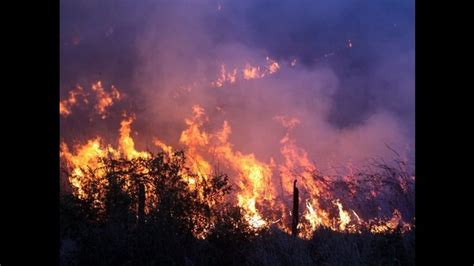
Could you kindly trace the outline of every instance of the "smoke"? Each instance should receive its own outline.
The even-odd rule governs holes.
[[[358,163],[374,157],[391,158],[393,153],[386,144],[414,161],[414,3],[410,1],[369,1],[362,3],[351,0],[323,2],[311,1],[272,1],[266,0],[214,1],[61,1],[61,94],[62,98],[76,84],[87,85],[100,79],[107,85],[113,84],[127,95],[127,100],[113,107],[115,115],[106,120],[97,119],[90,121],[86,115],[61,120],[62,136],[66,138],[80,124],[85,133],[110,131],[116,132],[122,109],[136,113],[137,121],[131,126],[139,132],[138,144],[145,148],[154,136],[175,145],[185,125],[183,120],[191,115],[191,107],[197,104],[203,107],[210,119],[206,127],[209,131],[220,130],[225,119],[233,129],[229,140],[242,153],[254,153],[258,158],[267,162],[271,159],[280,160],[280,140],[287,130],[273,118],[280,115],[297,118],[300,122],[290,133],[298,146],[303,147],[321,169],[336,164]],[[245,80],[241,78],[234,83],[217,88],[209,84],[217,79],[223,64],[227,71],[238,68],[238,76],[246,64],[264,67],[267,62],[266,57],[278,61],[280,68],[278,72],[259,79]]]

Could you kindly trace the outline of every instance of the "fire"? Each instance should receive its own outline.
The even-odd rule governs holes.
[[[190,191],[195,191],[201,200],[206,200],[206,192],[201,185],[208,183],[214,171],[213,163],[219,163],[230,176],[235,189],[230,197],[226,199],[242,209],[245,221],[256,231],[260,229],[267,228],[273,224],[289,234],[291,226],[290,198],[293,190],[293,180],[298,179],[301,201],[305,203],[299,212],[301,217],[298,227],[298,237],[309,238],[321,227],[341,232],[358,233],[367,230],[372,233],[391,232],[401,225],[404,230],[411,230],[412,225],[403,221],[400,210],[395,209],[390,219],[365,219],[363,214],[347,207],[348,200],[356,196],[359,190],[350,186],[356,177],[350,165],[350,174],[337,179],[334,177],[321,175],[315,162],[311,161],[307,151],[298,145],[291,132],[301,123],[298,118],[277,115],[274,120],[280,123],[286,131],[280,142],[281,163],[272,159],[268,162],[261,160],[253,153],[242,153],[230,141],[232,130],[229,121],[223,121],[222,127],[215,131],[205,131],[209,119],[203,107],[195,104],[192,108],[192,115],[184,120],[186,127],[177,138],[180,148],[184,148],[186,155],[186,170],[180,174]],[[60,156],[70,170],[68,176],[74,195],[81,199],[92,200],[98,209],[104,209],[105,190],[109,184],[106,172],[100,167],[104,158],[124,158],[130,160],[151,158],[151,153],[137,150],[131,127],[137,116],[133,114],[124,117],[120,123],[118,140],[116,146],[106,145],[102,137],[95,137],[87,141],[82,145],[75,145],[72,150],[64,141],[60,147]],[[197,214],[191,219],[197,224],[193,232],[197,238],[206,238],[207,233],[211,230],[215,222],[212,217],[202,217]],[[145,210],[146,214],[157,204],[158,200],[151,184],[145,183],[146,205]],[[174,158],[176,148],[155,137],[152,142],[169,157],[170,161]],[[338,195],[333,192],[331,185],[335,181],[342,182],[349,187],[345,195]],[[93,90],[99,95],[109,95],[111,99],[118,99],[120,94],[112,92],[108,94],[104,92],[100,82],[93,85]],[[132,194],[133,181],[128,176],[122,190]],[[64,105],[77,102],[78,92],[70,93],[75,100],[67,100]],[[213,208],[217,206],[217,201],[206,201],[207,206]],[[138,174],[147,175],[145,169],[136,169]],[[110,106],[111,101],[103,100],[104,106]],[[408,188],[408,183],[403,183],[404,193]],[[278,63],[272,70],[269,66],[268,71],[278,70]],[[379,195],[372,189],[368,194],[375,193],[374,198]],[[258,68],[249,72],[258,73]]]
[[[255,198],[247,199],[244,196],[238,195],[238,205],[244,209],[246,210],[245,216],[244,217],[253,228],[259,228],[264,226],[268,224],[267,223],[260,215],[256,209],[255,204]]]
[[[114,100],[120,100],[121,96],[118,90],[112,85],[111,87],[111,91],[110,93],[105,91],[100,80],[98,82],[92,85],[92,91],[96,93],[96,96],[97,102],[95,106],[96,111],[100,114],[102,119],[105,119],[107,115],[106,114],[106,108],[110,107],[113,104]]]
[[[235,68],[231,71],[226,71],[225,65],[221,65],[220,69],[220,73],[218,79],[215,81],[211,82],[211,86],[216,87],[223,87],[226,83],[228,84],[232,84],[236,82],[237,78],[237,69]]]
[[[245,68],[243,70],[243,76],[245,80],[260,78],[264,76],[264,74],[262,73],[260,73],[260,67],[256,66],[257,67],[251,66],[251,65],[247,63],[245,66]]]
[[[155,146],[159,147],[160,148],[166,153],[170,156],[173,154],[173,147],[168,145],[167,145],[163,142],[157,138],[155,138],[154,141]]]
[[[72,107],[73,107],[79,103],[79,99],[82,99],[83,102],[87,104],[88,103],[87,99],[87,95],[83,88],[80,86],[76,86],[76,88],[68,92],[68,98],[61,101],[60,102],[60,115],[64,116],[65,117],[69,116],[72,112]]]
[[[119,142],[120,150],[122,153],[128,159],[135,159],[140,157],[144,158],[148,158],[149,157],[149,153],[145,152],[139,152],[135,150],[135,146],[133,138],[130,137],[131,131],[131,123],[134,121],[135,117],[134,115],[131,116],[121,121],[121,126],[119,131],[120,133]]]
[[[108,184],[106,177],[106,173],[103,168],[103,164],[102,160],[108,158],[125,158],[130,159],[143,158],[147,158],[151,155],[146,152],[142,152],[135,150],[134,140],[130,136],[131,130],[130,126],[134,119],[134,116],[127,117],[121,122],[120,133],[117,149],[109,145],[104,145],[102,139],[98,137],[89,140],[83,145],[77,145],[74,152],[70,152],[69,148],[66,143],[62,142],[60,146],[60,157],[66,162],[67,166],[70,170],[69,180],[73,188],[73,193],[81,199],[86,199],[93,200],[97,208],[102,209],[104,208],[105,191]],[[154,197],[151,193],[147,193],[147,199],[151,202]],[[130,186],[130,180],[127,179],[126,186]],[[86,173],[89,171],[93,171],[92,175]],[[93,175],[94,179],[90,179]]]
[[[302,185],[302,189],[311,195],[311,203],[307,202],[307,209],[309,214],[304,216],[311,222],[311,227],[314,231],[316,225],[321,225],[330,226],[330,222],[325,211],[319,208],[318,198],[322,195],[321,189],[324,188],[324,184],[316,182],[312,174],[316,169],[315,165],[309,160],[308,155],[304,150],[296,146],[295,142],[290,138],[290,131],[301,122],[294,118],[290,118],[278,116],[274,119],[278,121],[287,129],[286,135],[281,139],[280,143],[282,144],[281,151],[284,158],[284,163],[279,166],[282,182],[284,185],[283,187],[287,193],[291,193],[291,181],[295,176],[299,176],[299,181]]]
[[[223,63],[220,67],[218,78],[209,84],[213,87],[222,87],[228,84],[234,84],[239,79],[248,80],[264,78],[265,77],[276,73],[280,70],[280,66],[278,62],[266,56],[266,66],[253,65],[246,63],[242,69],[232,68],[232,70],[226,70],[226,67]],[[241,76],[237,76],[240,71],[242,74]]]
[[[279,64],[275,61],[271,59],[268,57],[266,57],[267,63],[268,64],[267,67],[269,74],[273,74],[277,72],[280,68]]]
[[[94,107],[96,111],[104,120],[107,116],[107,109],[113,105],[114,101],[121,100],[122,96],[116,87],[112,85],[109,93],[105,90],[102,85],[102,81],[97,81],[96,83],[92,84],[91,89],[92,93],[94,93],[96,97],[95,98],[96,103]],[[89,100],[90,93],[87,92],[79,85],[74,89],[68,92],[68,98],[60,101],[60,116],[66,117],[72,114],[72,107],[76,106],[81,102],[86,105],[89,104],[90,98]]]
[[[193,107],[193,118],[184,120],[189,127],[183,131],[180,138],[180,142],[186,147],[190,158],[190,167],[198,176],[199,180],[190,179],[190,182],[198,182],[208,179],[208,175],[211,171],[211,166],[209,162],[204,159],[204,153],[213,154],[222,161],[233,171],[238,175],[238,182],[236,182],[239,189],[237,196],[237,204],[246,211],[245,216],[247,220],[253,227],[258,228],[267,224],[257,209],[256,204],[265,200],[272,201],[274,193],[271,188],[271,177],[272,173],[269,165],[259,161],[255,158],[254,154],[243,154],[234,150],[232,145],[228,141],[231,129],[228,123],[224,122],[222,130],[213,134],[208,134],[202,130],[203,125],[207,118],[203,108],[197,105]],[[212,141],[213,145],[209,145]]]
[[[214,149],[218,157],[222,159],[237,173],[239,182],[237,184],[240,190],[237,195],[238,201],[238,205],[247,211],[246,218],[253,227],[258,228],[267,224],[261,216],[255,206],[256,202],[273,201],[274,193],[271,182],[272,171],[269,165],[259,161],[256,159],[254,154],[249,154],[245,155],[237,151],[233,151],[233,146],[228,142],[228,138],[231,132],[231,129],[227,122],[225,121],[221,132],[218,133],[218,138],[221,144]]]
[[[398,227],[401,222],[402,219],[400,211],[396,208],[393,212],[392,218],[386,222],[376,220],[372,220],[369,222],[374,224],[370,226],[370,232],[375,233],[380,233],[393,231]]]
[[[351,221],[350,217],[348,212],[344,210],[342,204],[341,204],[339,199],[338,199],[334,201],[334,204],[338,207],[339,217],[339,229],[342,231],[346,230],[346,227]]]
[[[101,139],[98,137],[87,141],[85,145],[75,147],[75,153],[71,153],[67,145],[63,142],[60,146],[60,157],[66,161],[71,170],[71,174],[69,176],[69,180],[73,190],[73,192],[78,198],[92,200],[96,206],[96,207],[103,208],[104,204],[104,195],[100,193],[92,193],[92,185],[95,185],[99,188],[98,191],[103,191],[108,183],[105,177],[105,172],[100,170],[95,172],[94,179],[90,179],[90,175],[86,175],[86,171],[93,169],[100,169],[100,159],[105,157],[107,154],[107,149],[101,145]]]
[[[311,231],[315,231],[322,223],[322,219],[317,214],[309,200],[307,202],[306,200],[306,205],[307,211],[304,217],[305,217],[308,222],[310,223],[311,227]]]
[[[198,182],[208,181],[208,176],[212,171],[210,163],[203,158],[199,151],[204,148],[208,146],[210,137],[207,133],[202,131],[201,128],[203,124],[207,119],[205,115],[204,109],[197,105],[193,106],[193,107],[193,117],[190,119],[186,119],[185,122],[188,126],[181,134],[179,141],[188,148],[187,150],[190,163],[189,167],[191,168],[194,173],[196,173],[198,180],[193,177],[187,177],[188,183],[192,185]]]
[[[67,116],[71,114],[71,113],[70,109],[66,107],[66,105],[62,102],[60,102],[60,114],[64,116]]]

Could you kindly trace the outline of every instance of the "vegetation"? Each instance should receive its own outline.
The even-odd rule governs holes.
[[[98,204],[96,200],[69,194],[62,195],[60,206],[61,265],[410,265],[414,264],[414,230],[403,234],[399,230],[393,233],[373,234],[366,232],[359,234],[340,233],[325,229],[318,229],[311,240],[305,240],[293,237],[273,227],[257,231],[249,226],[245,220],[241,209],[226,203],[225,198],[232,189],[225,174],[215,173],[210,179],[195,183],[201,189],[190,189],[183,176],[194,177],[185,166],[185,155],[181,152],[177,152],[170,156],[165,153],[159,153],[148,158],[129,159],[104,159],[102,169],[88,169],[87,174],[92,175],[104,170],[107,183],[105,190],[90,188],[94,193],[103,195],[104,204]],[[146,189],[146,198],[155,198],[155,202],[145,202],[144,194]],[[127,194],[122,188],[128,186]]]

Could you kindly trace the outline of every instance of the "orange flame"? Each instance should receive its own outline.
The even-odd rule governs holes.
[[[216,81],[212,82],[211,83],[212,86],[217,87],[223,87],[226,83],[231,84],[235,83],[237,79],[237,70],[235,67],[232,71],[226,72],[225,65],[221,65],[220,69],[220,73],[218,78]]]
[[[118,90],[112,85],[111,88],[111,92],[109,93],[105,91],[100,80],[98,82],[92,85],[92,89],[96,94],[97,104],[96,102],[95,108],[99,115],[100,114],[102,119],[105,119],[107,115],[106,112],[106,108],[110,107],[113,104],[114,100],[118,100],[122,97],[121,96]]]
[[[95,93],[96,97],[96,103],[94,107],[96,111],[104,120],[107,116],[106,109],[113,105],[114,101],[122,99],[122,97],[119,91],[112,84],[110,92],[105,91],[100,80],[92,85],[91,90]],[[86,93],[82,87],[78,85],[75,89],[71,90],[68,94],[68,98],[60,101],[60,116],[66,117],[73,113],[71,108],[79,104],[79,99],[81,99],[84,104],[89,104],[89,98],[88,100],[89,93]]]
[[[228,138],[231,132],[231,128],[225,120],[221,133],[216,134],[221,144],[214,149],[219,158],[223,159],[238,175],[238,180],[237,184],[240,190],[237,195],[238,202],[238,206],[242,207],[246,212],[245,218],[254,228],[258,228],[267,224],[258,211],[256,207],[256,203],[267,201],[271,202],[273,199],[274,192],[271,181],[272,172],[269,165],[259,161],[255,158],[254,154],[245,155],[239,152],[233,152],[233,146],[228,142]]]
[[[60,115],[64,116],[65,117],[69,116],[72,112],[71,108],[78,104],[79,102],[79,98],[82,98],[82,101],[87,104],[88,103],[87,99],[87,95],[84,90],[81,86],[76,86],[76,88],[68,92],[68,98],[61,101],[60,102]]]
[[[305,207],[301,210],[302,218],[298,226],[299,236],[303,238],[310,238],[318,228],[325,227],[335,231],[358,233],[364,228],[373,233],[391,232],[402,224],[404,230],[411,230],[412,225],[403,222],[400,211],[395,209],[391,218],[387,220],[379,219],[370,219],[365,221],[353,210],[343,206],[343,201],[329,190],[326,182],[331,177],[324,176],[316,178],[318,169],[304,149],[298,146],[290,134],[300,122],[298,119],[281,116],[274,117],[287,131],[280,141],[283,161],[277,165],[272,158],[269,163],[259,160],[253,153],[245,154],[237,150],[230,141],[232,129],[228,122],[224,121],[221,129],[211,133],[204,131],[205,123],[210,120],[201,106],[195,104],[192,108],[192,116],[184,120],[188,127],[181,132],[179,143],[186,148],[186,154],[188,158],[186,167],[190,169],[191,174],[182,172],[182,176],[193,192],[199,188],[198,184],[208,181],[213,170],[210,158],[214,158],[223,163],[227,170],[234,174],[232,179],[237,188],[233,199],[237,205],[243,209],[245,219],[252,228],[259,229],[275,224],[285,232],[290,232],[290,225],[288,221],[289,205],[286,199],[291,196],[293,180],[297,179]],[[144,151],[137,151],[132,136],[131,125],[136,118],[133,114],[121,120],[117,148],[104,144],[100,137],[93,138],[82,145],[76,145],[73,153],[65,143],[61,143],[60,156],[67,164],[70,169],[69,179],[75,195],[80,198],[93,200],[98,208],[104,208],[104,192],[108,184],[105,172],[100,168],[101,159],[110,156],[114,158],[124,157],[128,159],[149,158],[150,154]],[[213,225],[213,221],[202,217],[193,217],[200,229],[194,232],[196,237],[205,238],[208,231]],[[154,138],[154,144],[171,157],[175,148],[166,144],[158,138]],[[157,200],[150,187],[146,185],[146,213]],[[342,178],[343,182],[350,183],[351,174]],[[197,193],[201,199],[205,199],[205,192],[200,190]],[[278,190],[275,185],[279,177],[282,189]],[[93,176],[86,174],[90,169],[97,169]],[[126,182],[124,189],[126,192],[132,184]],[[100,91],[101,84],[97,83],[95,91]],[[207,202],[210,207],[215,206],[216,202]],[[349,189],[349,193],[354,194],[357,190]]]

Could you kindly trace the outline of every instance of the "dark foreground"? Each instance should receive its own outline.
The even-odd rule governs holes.
[[[204,240],[198,240],[190,234],[184,234],[175,228],[167,226],[145,224],[141,226],[131,226],[126,223],[112,223],[98,224],[87,222],[77,214],[63,208],[61,216],[61,246],[60,255],[61,265],[414,265],[414,252],[415,232],[401,233],[373,234],[369,233],[355,234],[341,233],[323,229],[317,231],[311,240],[296,239],[276,229],[262,232],[259,236],[254,236],[244,232],[224,227]]]

